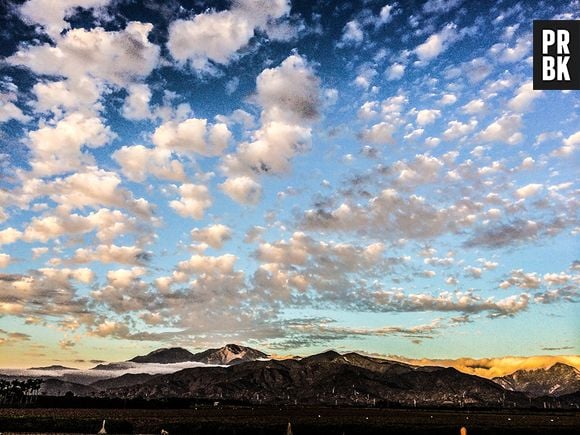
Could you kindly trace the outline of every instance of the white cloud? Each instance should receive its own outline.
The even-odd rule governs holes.
[[[439,138],[433,137],[427,137],[425,140],[425,145],[429,146],[430,147],[435,147],[439,145],[441,141]]]
[[[457,97],[453,94],[444,94],[439,101],[439,104],[444,105],[449,105],[453,104],[457,101]]]
[[[244,142],[239,145],[236,154],[227,156],[224,160],[226,172],[234,175],[241,174],[250,176],[254,174],[284,174],[290,171],[292,158],[296,155],[310,150],[311,139],[311,128],[298,125],[279,122],[267,122],[255,133],[253,142]]]
[[[86,115],[94,115],[95,109],[99,109],[102,107],[97,103],[102,89],[96,81],[87,76],[82,76],[60,81],[36,83],[33,88],[33,93],[36,95],[37,99],[34,109],[39,112],[44,112],[51,111],[58,115],[64,110],[69,112],[74,111],[79,111]]]
[[[416,121],[418,125],[423,126],[430,124],[436,121],[441,115],[441,111],[436,109],[426,109],[420,110],[417,114]]]
[[[480,114],[486,111],[487,110],[487,106],[485,102],[481,99],[473,99],[466,104],[461,108],[464,113],[473,115]]]
[[[10,244],[15,242],[21,238],[22,234],[20,231],[14,228],[10,227],[7,228],[2,230],[0,230],[0,245]]]
[[[231,133],[226,124],[219,123],[208,126],[207,119],[190,118],[182,122],[168,121],[156,129],[152,138],[153,143],[158,147],[184,154],[196,153],[208,157],[221,155],[226,148],[231,139]]]
[[[481,142],[503,142],[512,145],[519,143],[523,140],[523,136],[520,130],[522,126],[522,120],[521,115],[515,114],[505,114],[489,125],[476,136]]]
[[[424,129],[420,128],[418,129],[416,129],[407,134],[403,136],[404,139],[408,141],[414,141],[416,140],[423,135],[424,131]]]
[[[76,111],[52,126],[48,125],[43,126],[37,130],[28,133],[28,143],[32,153],[32,158],[30,162],[34,175],[47,176],[78,170],[94,161],[92,156],[82,151],[83,146],[95,148],[100,147],[108,143],[114,136],[109,127],[105,126],[99,117],[88,117]]]
[[[457,27],[455,24],[451,23],[445,26],[440,32],[430,35],[425,42],[416,47],[415,51],[420,61],[429,61],[435,58],[449,47],[454,42],[458,39]]]
[[[113,245],[99,245],[94,249],[84,248],[80,248],[75,251],[74,256],[71,260],[75,263],[88,263],[93,262],[126,264],[131,265],[141,265],[150,258],[150,254],[135,246],[119,246],[111,244]]]
[[[255,178],[262,174],[284,174],[290,172],[292,159],[297,155],[309,151],[311,143],[311,125],[319,117],[320,95],[319,80],[304,58],[294,53],[283,61],[280,66],[264,70],[257,78],[257,91],[256,100],[262,107],[261,117],[262,125],[253,135],[253,140],[239,144],[235,154],[226,155],[223,159],[222,170],[229,178],[220,186],[231,198],[241,200],[245,203],[255,203],[258,199],[261,191]]]
[[[121,166],[123,174],[131,181],[140,182],[144,181],[150,174],[161,179],[175,181],[185,181],[186,177],[182,163],[177,160],[172,160],[170,150],[159,148],[147,148],[142,145],[135,145],[133,146],[124,146],[113,153],[112,158]]]
[[[361,42],[364,38],[364,34],[360,25],[356,19],[351,21],[347,22],[343,30],[343,34],[341,40],[348,43],[348,42],[357,43]]]
[[[151,205],[143,198],[134,199],[132,193],[120,187],[121,179],[117,173],[91,167],[87,167],[84,171],[73,174],[65,178],[58,178],[52,182],[42,187],[38,186],[34,183],[32,187],[37,195],[44,194],[49,195],[52,200],[70,210],[86,207],[109,207],[124,208],[141,217],[150,219],[152,214]]]
[[[539,90],[533,90],[533,81],[528,81],[519,87],[514,96],[508,103],[508,107],[516,112],[525,112],[531,109],[533,101],[537,98],[541,96],[543,92]]]
[[[33,72],[38,74],[60,76],[79,80],[83,77],[90,77],[100,80],[104,80],[119,86],[124,86],[136,78],[146,77],[158,63],[159,53],[159,47],[148,42],[148,35],[154,26],[150,23],[130,22],[124,30],[108,32],[99,27],[89,30],[79,28],[71,30],[56,40],[56,47],[49,44],[33,46],[25,46],[7,60],[12,64],[28,66]]]
[[[90,9],[108,5],[111,0],[29,0],[20,8],[20,12],[26,21],[40,24],[48,35],[55,39],[59,37],[62,30],[70,28],[70,25],[64,20],[72,14],[76,8]]]
[[[532,43],[532,34],[530,33],[518,38],[514,46],[511,47],[504,43],[499,43],[492,46],[490,50],[492,57],[496,58],[502,63],[514,63],[524,58],[528,54],[531,49]]]
[[[423,11],[430,14],[433,13],[446,13],[457,7],[457,6],[463,2],[463,0],[428,0],[423,6]]]
[[[395,6],[393,3],[393,5],[385,4],[381,9],[379,15],[379,23],[380,25],[388,23],[392,19],[393,15],[392,13]]]
[[[223,246],[224,242],[231,239],[232,229],[222,224],[216,224],[201,229],[195,228],[191,231],[191,236],[194,241],[202,243],[205,243],[210,246],[217,249],[221,248]]]
[[[202,219],[206,209],[212,205],[212,200],[207,187],[203,185],[198,185],[186,183],[179,186],[180,199],[171,201],[169,205],[182,217],[190,217],[196,219]]]
[[[404,74],[406,66],[400,63],[394,63],[387,69],[386,74],[387,80],[397,80],[402,78]]]
[[[256,81],[257,95],[257,101],[262,107],[262,121],[276,121],[292,123],[308,123],[317,119],[319,115],[320,95],[320,81],[304,57],[294,54],[284,60],[278,67],[266,69],[260,73]]]
[[[30,120],[30,118],[22,112],[22,110],[13,103],[14,96],[10,94],[0,94],[0,123],[6,122],[13,119],[22,122],[26,122]]]
[[[397,130],[397,126],[391,123],[384,122],[380,122],[361,132],[361,139],[366,142],[374,144],[383,144],[385,143],[390,144],[394,143],[393,133]]]
[[[469,82],[473,84],[479,83],[492,73],[493,68],[488,62],[485,58],[479,57],[467,62],[461,64],[461,68],[463,71],[464,76],[466,76]]]
[[[516,197],[522,199],[527,198],[536,194],[543,188],[543,184],[531,183],[516,190],[515,193]]]
[[[150,88],[145,84],[133,84],[128,87],[128,93],[122,111],[124,117],[131,120],[143,120],[151,117],[149,105],[152,96]]]
[[[229,177],[220,187],[227,195],[235,201],[241,204],[257,204],[261,197],[261,191],[262,193],[261,185],[253,179],[247,176],[240,176],[236,177]]]
[[[552,155],[558,157],[566,157],[572,155],[576,150],[580,144],[580,130],[567,138],[563,139],[563,146],[559,148],[552,152]]]
[[[445,140],[456,140],[464,137],[471,132],[477,127],[478,123],[476,120],[473,119],[466,123],[455,120],[448,122],[448,128],[444,131],[443,136]]]
[[[9,254],[1,253],[0,254],[0,269],[2,269],[7,268],[9,264],[10,264],[12,259],[10,255]]]
[[[200,70],[207,70],[209,61],[219,64],[227,64],[241,48],[245,47],[253,36],[256,29],[263,28],[270,21],[287,15],[291,8],[286,0],[276,0],[269,2],[265,2],[257,0],[239,0],[231,9],[218,12],[212,11],[196,15],[192,20],[176,20],[170,25],[168,47],[172,56],[179,61],[190,61],[193,68]]]
[[[100,242],[112,243],[118,237],[124,234],[128,234],[136,230],[135,218],[130,218],[118,210],[110,210],[104,208],[85,216],[75,214],[63,213],[38,217],[33,218],[26,228],[23,235],[22,239],[28,242],[32,242],[39,241],[45,243],[49,240],[58,238],[62,236],[72,236],[96,231],[96,236]],[[41,255],[49,251],[37,249],[33,251],[35,256]]]
[[[178,264],[177,269],[180,272],[188,274],[206,274],[210,275],[223,274],[232,274],[234,271],[234,267],[237,257],[231,254],[225,254],[221,256],[204,256],[195,254],[189,260],[183,261]]]

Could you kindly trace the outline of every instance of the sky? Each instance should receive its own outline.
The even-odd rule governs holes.
[[[456,0],[343,2],[272,0],[201,1],[73,0],[31,0],[0,3],[0,367],[24,367],[52,363],[85,366],[101,361],[120,361],[161,347],[180,346],[196,351],[235,342],[278,355],[303,355],[333,349],[425,361],[467,358],[494,366],[501,358],[543,356],[552,360],[580,354],[578,203],[578,163],[580,103],[578,91],[534,91],[532,84],[532,23],[534,19],[579,19],[579,1],[500,1],[493,3]]]

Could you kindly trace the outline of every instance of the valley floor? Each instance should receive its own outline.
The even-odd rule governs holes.
[[[249,407],[219,408],[180,409],[94,409],[0,408],[0,433],[97,433],[105,419],[108,434],[159,434],[163,428],[171,435],[182,434],[225,435],[286,434],[290,422],[293,435],[406,434],[458,434],[462,426],[466,427],[468,435],[487,434],[571,434],[580,433],[580,412],[511,411],[407,410],[346,408],[289,408]]]

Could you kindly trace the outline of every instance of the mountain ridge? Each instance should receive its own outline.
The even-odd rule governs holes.
[[[558,397],[573,393],[580,390],[580,371],[574,367],[560,362],[558,362],[547,368],[529,369],[520,369],[508,375],[491,379],[500,385],[504,388],[511,391],[517,391],[525,393],[531,397],[548,396]]]
[[[248,347],[235,344],[227,344],[219,348],[212,348],[195,354],[181,347],[161,348],[154,350],[146,355],[137,356],[127,361],[129,362],[144,363],[159,363],[166,364],[184,362],[197,362],[212,365],[230,365],[269,357],[264,352]]]

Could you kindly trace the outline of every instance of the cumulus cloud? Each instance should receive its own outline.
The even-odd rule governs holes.
[[[344,203],[332,210],[322,208],[306,210],[303,225],[310,229],[325,229],[329,230],[366,233],[380,233],[394,239],[402,237],[410,239],[419,239],[433,237],[449,232],[453,232],[463,228],[472,226],[474,222],[474,215],[481,207],[475,203],[464,200],[456,206],[442,207],[431,204],[423,197],[412,195],[406,196],[391,187],[368,199],[367,205],[352,205]],[[422,225],[423,222],[430,222],[430,225]],[[413,176],[412,172],[408,172],[408,177]],[[417,178],[412,182],[418,182]]]
[[[474,84],[480,82],[490,75],[493,70],[493,68],[488,62],[485,58],[479,57],[468,62],[462,63],[460,67],[464,74],[467,78],[470,83]]]
[[[362,28],[357,20],[353,20],[346,23],[344,28],[341,40],[346,43],[360,43],[364,38],[364,34]]]
[[[231,9],[218,12],[212,10],[196,15],[192,20],[176,20],[170,25],[168,47],[172,56],[177,60],[182,62],[189,61],[193,68],[200,70],[208,69],[210,62],[223,65],[228,64],[237,52],[248,44],[257,29],[263,29],[270,22],[289,14],[290,6],[286,0],[277,0],[270,2],[265,2],[257,0],[241,0],[234,3]]]
[[[526,273],[521,269],[516,270],[512,270],[509,278],[501,282],[499,285],[500,288],[505,289],[514,286],[525,289],[537,289],[541,286],[542,282],[541,278],[538,274],[534,273]]]
[[[524,199],[532,196],[537,194],[543,187],[543,185],[541,184],[535,183],[531,183],[527,185],[520,188],[515,191],[515,196],[520,199]]]
[[[428,14],[439,13],[446,13],[455,8],[463,2],[463,0],[428,0],[423,6],[423,11]]]
[[[129,328],[126,324],[119,322],[111,320],[105,320],[101,323],[97,324],[95,328],[92,329],[91,334],[96,336],[103,337],[128,338],[130,333]]]
[[[447,140],[455,140],[460,139],[464,137],[473,131],[477,127],[478,123],[476,120],[473,119],[465,123],[455,120],[448,122],[448,127],[443,133],[443,137]]]
[[[487,106],[485,102],[481,99],[475,99],[470,101],[461,108],[463,112],[467,114],[474,115],[480,114],[486,111],[487,110]]]
[[[398,63],[394,63],[389,67],[385,73],[387,78],[387,80],[398,80],[402,78],[404,74],[406,68],[404,64]]]
[[[469,239],[464,244],[469,247],[480,246],[491,248],[499,248],[536,239],[540,233],[541,228],[538,223],[530,220],[515,220],[514,222],[508,223],[503,223],[479,230]]]
[[[32,90],[35,95],[37,100],[34,106],[35,110],[42,113],[50,111],[59,116],[63,113],[80,112],[87,116],[95,116],[95,112],[102,107],[98,102],[102,91],[102,85],[88,76],[81,76],[59,81],[46,81],[39,82],[34,85]]]
[[[0,124],[12,120],[16,120],[22,122],[28,122],[31,118],[23,113],[21,109],[12,102],[14,96],[10,94],[0,94]]]
[[[314,121],[319,117],[320,95],[320,81],[304,57],[294,54],[284,60],[278,67],[266,69],[260,73],[256,81],[257,100],[262,109],[262,122],[275,121],[293,123],[308,123]]]
[[[532,81],[528,81],[519,87],[514,96],[508,103],[508,107],[516,112],[525,112],[531,109],[533,101],[542,95],[542,91],[534,90]]]
[[[70,28],[69,22],[64,21],[78,8],[88,9],[106,6],[111,0],[28,0],[20,9],[21,14],[27,21],[39,24],[44,28],[45,32],[54,39],[58,38],[63,30]]]
[[[228,178],[225,182],[220,185],[220,188],[232,199],[241,204],[249,205],[258,203],[261,197],[262,188],[260,184],[250,177],[245,176]]]
[[[441,115],[441,111],[436,109],[425,109],[417,112],[416,121],[418,125],[423,126],[431,124],[437,120]]]
[[[58,178],[51,182],[43,185],[32,183],[36,195],[48,195],[54,201],[70,210],[79,209],[86,207],[110,207],[126,209],[143,218],[150,218],[152,214],[151,205],[143,198],[135,198],[131,192],[121,187],[121,179],[117,173],[91,167],[87,167],[84,172],[79,172],[63,178]]]
[[[79,80],[84,76],[106,81],[119,86],[123,86],[138,78],[146,77],[158,63],[160,48],[148,41],[148,35],[154,26],[150,23],[130,22],[124,30],[108,32],[99,27],[88,30],[82,28],[72,29],[56,40],[56,46],[48,44],[22,47],[18,52],[7,59],[10,64],[27,66],[36,74],[59,76]]]
[[[132,232],[136,230],[137,226],[134,218],[130,218],[118,210],[111,210],[104,208],[85,216],[65,213],[33,218],[26,228],[23,234],[22,239],[28,242],[32,242],[39,241],[45,243],[49,240],[58,238],[64,236],[71,236],[81,234],[85,234],[94,231],[96,232],[96,237],[102,242],[111,242],[118,237]]]
[[[499,43],[492,46],[489,53],[495,58],[496,58],[502,63],[513,63],[521,60],[530,52],[532,44],[532,34],[527,34],[518,39],[512,47],[505,43]]]
[[[429,36],[426,41],[415,48],[415,52],[420,60],[427,62],[435,58],[444,51],[454,42],[460,37],[457,31],[457,25],[451,23],[444,26],[442,30]]]
[[[449,94],[444,94],[439,101],[439,104],[444,105],[444,106],[454,104],[457,100],[457,99],[456,95],[447,93]]]
[[[394,143],[393,135],[397,129],[397,125],[390,123],[385,122],[381,122],[371,126],[371,127],[362,131],[360,135],[361,139],[366,142],[373,144],[390,144]]]
[[[557,149],[552,152],[552,155],[558,157],[566,157],[572,155],[576,150],[580,144],[580,131],[572,134],[567,138],[563,139],[563,145]]]
[[[206,209],[212,205],[212,200],[208,188],[203,185],[198,185],[186,183],[179,186],[180,199],[171,201],[168,205],[173,209],[182,217],[190,217],[196,219],[202,219]]]
[[[10,255],[9,254],[1,253],[0,254],[0,269],[7,268],[9,264],[10,264],[12,259]]]
[[[256,100],[262,108],[261,119],[263,125],[253,134],[253,140],[239,144],[235,154],[226,155],[223,160],[222,169],[228,178],[220,187],[234,200],[242,199],[244,204],[256,200],[257,185],[256,176],[263,174],[284,174],[290,171],[291,160],[297,155],[310,150],[311,138],[311,124],[319,118],[320,95],[319,80],[303,57],[293,54],[283,61],[280,66],[264,70],[257,78],[257,91]]]
[[[147,309],[154,310],[158,308],[158,304],[156,296],[154,292],[150,291],[150,286],[141,279],[146,272],[146,269],[141,267],[134,267],[130,269],[118,269],[107,271],[107,284],[100,288],[91,292],[92,298],[100,303],[105,304],[116,313],[121,314],[132,311],[137,311]]]
[[[149,260],[151,255],[142,249],[135,246],[119,246],[113,244],[109,245],[98,245],[95,249],[87,248],[80,248],[76,250],[71,261],[75,263],[89,263],[94,262],[123,264],[140,266],[144,264]]]
[[[172,121],[166,122],[155,130],[152,140],[157,147],[185,154],[189,154],[196,153],[208,157],[221,155],[228,145],[231,138],[231,133],[225,123],[217,123],[209,126],[206,119],[191,118],[179,123]]]
[[[0,245],[4,245],[13,243],[20,239],[22,235],[22,233],[18,230],[14,228],[10,227],[7,228],[2,230],[0,230]]]
[[[113,153],[112,157],[121,167],[122,172],[130,181],[140,182],[145,181],[150,174],[160,179],[183,182],[186,178],[185,172],[182,162],[172,158],[171,150],[159,148],[147,148],[142,145],[135,145],[133,146],[124,146]]]
[[[89,285],[95,280],[94,272],[87,268],[69,269],[44,268],[32,271],[28,275],[8,274],[0,274],[0,313],[7,314],[38,317],[39,316],[53,316],[62,318],[74,316],[79,323],[90,323],[94,317],[87,308],[87,299],[78,296],[75,284]]]
[[[520,130],[522,126],[522,119],[521,115],[515,114],[505,114],[489,125],[477,135],[477,139],[482,142],[502,142],[511,145],[517,144],[523,140],[523,136]]]
[[[133,84],[128,87],[128,94],[125,100],[122,111],[124,117],[131,120],[141,120],[149,118],[151,114],[149,106],[152,94],[150,88],[145,84]]]
[[[53,125],[47,125],[28,133],[28,144],[32,152],[32,158],[30,162],[34,174],[41,176],[46,176],[75,171],[94,163],[94,158],[89,154],[83,152],[83,147],[97,148],[107,144],[114,136],[109,127],[105,126],[100,118],[86,116],[81,113],[75,112]]]
[[[195,228],[191,232],[191,236],[194,241],[202,243],[205,243],[210,246],[217,249],[221,248],[226,241],[231,239],[232,231],[230,228],[222,224],[216,224],[201,229]]]

